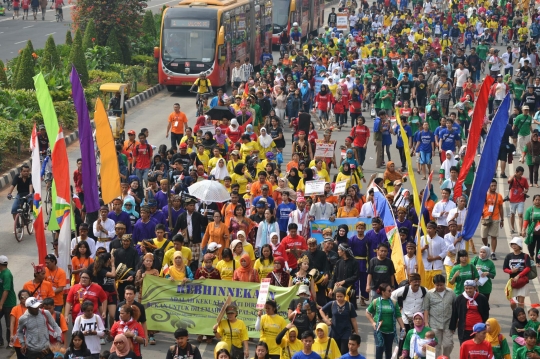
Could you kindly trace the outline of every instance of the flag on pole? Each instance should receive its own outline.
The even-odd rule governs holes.
[[[84,188],[84,203],[86,207],[86,211],[90,213],[98,211],[100,206],[97,178],[96,161],[92,131],[88,109],[82,85],[78,74],[74,66],[72,66],[72,71],[70,76],[70,80],[72,84],[72,97],[74,102],[74,106],[77,113],[78,120],[79,138],[82,162],[82,171],[83,175],[82,180]]]
[[[34,225],[34,230],[38,252],[38,260],[40,264],[44,264],[45,257],[47,254],[46,238],[45,231],[45,226],[43,217],[41,194],[40,156],[39,151],[39,146],[37,134],[36,124],[34,124],[30,142],[30,148],[32,152],[32,184],[34,191],[33,204],[34,218],[33,227]]]
[[[508,122],[511,98],[509,92],[504,99],[494,117],[487,135],[482,154],[478,165],[478,169],[472,186],[467,215],[464,220],[463,229],[461,234],[464,240],[468,240],[473,237],[481,218],[486,197],[494,172],[496,169],[500,145]]]
[[[458,179],[454,187],[454,198],[459,198],[462,194],[463,183],[473,163],[476,154],[476,150],[481,136],[481,132],[488,103],[488,98],[491,87],[495,80],[489,75],[485,78],[474,107],[474,111],[467,141],[466,153],[462,161],[462,165],[460,170]]]
[[[51,217],[58,225],[60,229],[60,233],[58,239],[58,266],[68,273],[68,266],[71,262],[70,258],[71,250],[71,221],[70,217],[71,211],[71,197],[69,171],[69,162],[62,128],[60,126],[52,153],[52,174],[56,181],[57,197],[51,213]]]
[[[406,279],[406,275],[403,250],[395,219],[390,205],[384,195],[378,187],[374,187],[374,206],[376,214],[383,220],[384,228],[391,250],[391,259],[394,264],[396,272],[395,276],[398,283]]]
[[[427,235],[427,229],[421,228],[420,225],[417,229],[416,237],[417,249],[416,253],[417,267],[418,267],[417,272],[421,277],[421,285],[425,287],[427,286],[426,280],[425,269],[422,256],[421,245],[421,241],[420,239],[422,231]],[[429,176],[422,197],[421,208],[417,215],[418,215],[420,221],[422,221],[424,211],[427,200],[430,196],[430,186],[432,181],[433,175],[433,170]],[[427,243],[427,236],[426,241]]]
[[[106,111],[101,99],[97,98],[94,119],[96,127],[96,141],[101,157],[101,166],[100,175],[102,184],[107,184],[101,186],[103,203],[109,203],[115,198],[121,195],[120,180],[118,158],[116,152],[115,144],[112,132]]]

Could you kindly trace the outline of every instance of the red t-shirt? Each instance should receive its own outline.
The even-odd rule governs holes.
[[[358,125],[351,129],[351,131],[350,136],[354,138],[354,139],[353,143],[354,147],[363,147],[366,143],[367,140],[370,136],[370,131],[368,127],[364,125]]]
[[[481,315],[479,314],[478,307],[477,305],[469,304],[465,319],[465,330],[472,330],[474,325],[478,323],[482,323],[483,321]]]
[[[126,323],[119,321],[115,322],[112,327],[110,333],[113,338],[118,334],[124,334],[128,330],[132,331],[136,336],[140,337],[145,338],[145,333],[143,328],[140,323],[133,320],[131,320]],[[140,357],[141,356],[140,345],[139,343],[135,342],[132,338],[128,338],[128,340],[132,341],[133,345],[133,350],[136,355]]]
[[[138,144],[133,151],[133,155],[136,161],[135,168],[140,169],[149,169],[151,165],[151,161],[153,156],[153,151],[151,146],[147,144]]]
[[[526,178],[522,176],[518,181],[518,179],[514,177],[510,183],[510,190],[509,194],[510,202],[513,203],[525,202],[525,197],[524,190],[529,188],[529,186],[528,182]]]
[[[493,359],[494,357],[492,347],[490,343],[484,340],[481,344],[476,344],[472,339],[466,341],[461,345],[460,350],[460,358],[475,359]]]
[[[107,294],[103,290],[98,284],[92,283],[89,287],[85,288],[80,284],[73,285],[69,291],[66,301],[72,305],[72,317],[73,323],[76,318],[81,312],[81,304],[86,300],[92,301],[94,305],[94,313],[99,315],[99,304],[107,300]]]
[[[291,269],[297,269],[297,258],[293,252],[286,253],[286,249],[298,249],[302,251],[297,251],[297,255],[300,256],[300,253],[302,253],[308,249],[306,239],[301,236],[297,235],[294,239],[290,236],[287,236],[282,240],[281,245],[284,249],[282,253],[287,255],[287,260],[288,264]]]

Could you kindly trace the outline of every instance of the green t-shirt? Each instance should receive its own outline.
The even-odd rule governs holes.
[[[461,295],[464,291],[464,282],[467,280],[478,278],[478,274],[475,270],[473,265],[469,263],[464,266],[460,265],[453,266],[449,276],[449,278],[453,278],[455,274],[459,269],[460,273],[456,278],[454,286],[454,291],[457,295]]]
[[[484,294],[490,294],[492,291],[492,278],[494,278],[496,274],[496,269],[492,260],[487,257],[484,261],[478,257],[476,257],[472,260],[472,264],[476,267],[477,271],[480,270],[483,272],[489,272],[490,276],[486,283],[478,288],[479,293]]]
[[[7,268],[0,273],[0,293],[7,291],[9,292],[5,302],[3,306],[5,308],[11,308],[17,306],[17,300],[13,285],[13,276],[9,269]]]
[[[539,325],[540,327],[540,322],[536,321],[528,320],[528,321],[525,327],[524,326],[524,330],[531,329],[532,329],[537,332],[538,330]]]
[[[399,307],[397,304],[393,304],[390,299],[383,299],[381,297],[372,301],[368,307],[367,310],[374,318],[375,323],[379,323],[382,319],[383,322],[379,330],[384,333],[393,333],[395,329],[393,326],[394,318],[401,318],[401,315]],[[379,303],[382,299],[381,308],[381,314],[379,319],[378,310]],[[395,308],[392,312],[392,305]]]
[[[415,333],[415,329],[413,328],[407,332],[406,338],[403,345],[403,350],[405,350],[409,351],[409,356],[412,357],[417,357],[416,353],[414,353],[414,348],[410,347],[412,337]],[[417,333],[420,338],[421,339],[425,339],[425,335],[427,332],[433,330],[425,325],[421,332],[417,332]],[[437,338],[435,338],[435,342],[439,343],[438,342]]]
[[[488,51],[489,51],[489,47],[487,45],[483,45],[481,44],[477,46],[476,51],[480,59],[485,60],[486,60]]]
[[[521,100],[526,88],[524,84],[518,85],[520,84],[515,83],[511,83],[510,88],[511,86],[511,90],[514,95],[516,100],[520,101]]]
[[[525,346],[524,346],[517,348],[517,349],[513,356],[514,359],[528,359],[527,354],[530,353],[535,353],[539,355],[540,355],[540,347],[536,346],[532,349],[530,350]]]
[[[393,92],[388,90],[381,90],[379,94],[381,101],[381,108],[386,110],[390,110],[392,109],[393,101]],[[382,99],[387,95],[390,94],[390,96],[386,98]]]
[[[532,117],[528,115],[520,114],[514,120],[514,125],[518,130],[518,135],[521,136],[527,136],[531,134],[531,129]]]
[[[499,341],[499,346],[492,346],[494,357],[496,359],[504,358],[506,354],[510,355],[510,351],[509,346],[507,340],[503,336],[503,339]]]

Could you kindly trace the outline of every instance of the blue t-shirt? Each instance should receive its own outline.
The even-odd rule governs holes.
[[[307,355],[301,351],[296,353],[295,353],[292,358],[293,359],[322,359],[320,355],[315,352],[312,351],[309,355]]]
[[[287,228],[289,219],[289,215],[292,211],[296,209],[296,205],[294,203],[290,203],[286,204],[282,202],[279,206],[278,204],[276,216],[279,227],[281,232],[287,232]]]
[[[445,130],[441,130],[439,134],[439,138],[442,142],[441,147],[443,151],[452,150],[450,151],[455,151],[456,147],[456,142],[460,140],[460,136],[459,132],[458,132],[453,129],[450,131],[447,129],[443,129]]]
[[[390,123],[386,122],[387,123],[382,124],[381,130],[382,134],[382,144],[385,145],[390,145],[392,144],[392,140],[390,131],[390,127],[391,127]]]
[[[266,197],[268,208],[273,211],[276,207],[275,205],[275,201],[270,197]],[[252,206],[255,207],[258,202],[262,197],[263,196],[258,196],[254,198],[252,202]]]
[[[417,134],[416,142],[420,142],[420,144],[418,148],[418,152],[426,152],[431,153],[432,151],[432,143],[435,141],[434,136],[432,132],[428,131],[418,131]]]
[[[405,146],[404,145],[402,137],[401,130],[399,125],[396,125],[394,129],[394,133],[395,133],[397,137],[396,146],[397,147],[401,148]],[[403,126],[405,127],[404,128],[408,138],[411,138],[412,136],[412,131],[411,127],[407,124]]]
[[[345,354],[340,357],[340,359],[366,359],[363,355],[359,354],[356,356],[352,356],[348,353]]]

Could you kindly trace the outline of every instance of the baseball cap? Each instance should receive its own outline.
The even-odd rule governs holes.
[[[42,303],[34,297],[28,297],[25,302],[25,306],[28,308],[36,308],[40,307]]]
[[[222,245],[215,242],[213,242],[209,244],[206,251],[213,252],[222,247]]]
[[[129,130],[128,133],[128,135],[134,135],[137,133],[133,130]]]
[[[186,143],[181,143],[179,147],[181,149],[187,149],[187,147],[188,147]]]
[[[43,264],[39,264],[37,265],[33,265],[34,269],[34,273],[40,273],[45,272],[45,266]]]
[[[239,155],[239,151],[237,150],[233,150],[231,153],[231,155]]]
[[[302,202],[306,202],[305,198],[302,196],[298,196],[300,197],[297,197],[296,201],[297,203]]]
[[[260,201],[258,201],[256,205],[256,208],[265,208],[265,203]]]
[[[265,185],[262,186],[261,189],[269,189],[269,186],[265,184]]]
[[[529,106],[525,106],[527,105],[523,106],[522,105],[522,110],[529,110]]]
[[[8,257],[4,255],[0,255],[0,264],[5,265],[9,264],[8,263]]]
[[[473,326],[473,334],[472,332],[471,337],[480,332],[485,331],[486,331],[486,324],[482,323],[478,323]]]

